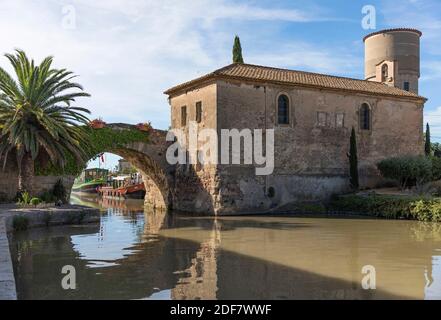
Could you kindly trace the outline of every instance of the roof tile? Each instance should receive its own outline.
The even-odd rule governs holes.
[[[234,79],[246,81],[256,81],[290,85],[314,87],[356,92],[389,96],[406,97],[421,100],[426,100],[425,98],[417,95],[417,94],[376,82],[321,74],[308,72],[284,69],[248,64],[239,64],[237,63],[226,66],[206,75],[173,87],[163,93],[170,95],[195,86],[207,80],[219,78]]]

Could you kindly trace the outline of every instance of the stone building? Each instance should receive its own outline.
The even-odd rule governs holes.
[[[422,33],[413,29],[389,29],[365,36],[365,80],[246,64],[231,64],[201,77],[176,86],[166,91],[171,108],[171,127],[188,130],[189,121],[196,121],[198,131],[207,128],[215,129],[220,137],[220,129],[274,129],[274,171],[269,175],[255,175],[255,164],[241,164],[179,165],[176,170],[176,184],[181,186],[175,190],[173,206],[177,210],[223,214],[245,212],[283,211],[297,201],[313,201],[326,199],[333,194],[346,192],[350,189],[348,176],[349,168],[347,156],[351,127],[355,128],[357,136],[360,183],[363,189],[383,184],[375,165],[379,160],[391,156],[423,153],[423,109],[426,99],[418,95],[419,61],[419,40]],[[193,191],[196,180],[199,189]]]
[[[125,159],[119,159],[118,161],[118,165],[117,167],[118,173],[132,173],[132,171],[136,171],[130,162]]]

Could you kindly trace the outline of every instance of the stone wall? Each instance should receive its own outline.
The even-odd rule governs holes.
[[[14,274],[12,261],[9,247],[9,243],[7,235],[6,220],[5,215],[0,210],[0,276],[0,300],[15,300],[17,299],[15,279]]]
[[[197,129],[214,128],[220,134],[220,129],[275,129],[275,168],[270,176],[255,176],[255,165],[218,165],[211,169],[191,165],[190,174],[184,169],[178,167],[175,177],[177,186],[183,180],[176,192],[183,195],[174,200],[174,208],[180,207],[185,211],[194,211],[198,208],[212,208],[212,212],[220,214],[278,210],[295,201],[315,201],[329,198],[334,193],[342,193],[350,190],[348,174],[349,170],[348,153],[351,128],[355,128],[357,136],[360,182],[362,188],[380,186],[383,182],[376,168],[376,162],[390,156],[423,153],[423,106],[418,102],[407,99],[372,95],[321,90],[313,88],[303,88],[219,80],[215,82],[170,98],[172,113],[172,128],[189,129],[181,124],[181,106],[187,106],[187,120],[195,120],[195,102],[202,101],[204,116]],[[276,124],[277,100],[280,94],[285,94],[289,99],[290,106],[289,125]],[[362,103],[367,103],[371,111],[371,130],[360,129],[359,111]],[[203,186],[204,190],[194,190],[196,186]],[[202,206],[201,199],[205,202]]]
[[[159,188],[155,182],[148,176],[143,176],[143,180],[146,191],[145,201],[144,202],[145,206],[150,207],[154,209],[166,209],[167,207],[160,189]]]
[[[274,129],[275,141],[275,170],[269,177],[256,177],[252,166],[243,166],[239,169],[224,165],[220,174],[223,187],[227,189],[225,197],[235,204],[231,207],[222,210],[248,210],[252,204],[263,210],[282,207],[292,201],[319,200],[327,198],[334,193],[341,193],[349,190],[349,163],[347,157],[351,127],[356,129],[361,188],[380,186],[382,181],[376,168],[376,163],[386,157],[409,154],[423,154],[422,106],[410,101],[357,94],[345,94],[312,89],[277,87],[219,81],[217,90],[218,100],[219,128],[257,129],[261,128]],[[280,125],[276,124],[277,100],[280,94],[286,94],[290,101],[290,120],[288,125]],[[371,130],[362,130],[359,125],[359,108],[364,103],[368,103],[371,109]],[[269,199],[268,194],[269,188],[273,188],[275,195]],[[337,123],[337,115],[343,117],[342,126]],[[326,121],[319,123],[319,111]],[[240,110],[240,117],[236,110]]]
[[[40,195],[44,193],[45,192],[47,192],[51,191],[59,179],[61,179],[68,195],[70,195],[75,178],[74,176],[36,176],[34,181],[36,190],[35,194]]]
[[[413,101],[358,94],[349,94],[313,89],[280,87],[276,86],[257,86],[253,84],[219,81],[217,90],[218,102],[218,128],[226,128],[275,129],[275,168],[272,175],[265,177],[254,176],[254,166],[224,166],[219,174],[225,203],[234,202],[231,210],[266,209],[276,209],[294,201],[309,201],[326,199],[333,193],[341,193],[349,190],[349,165],[347,157],[351,127],[356,129],[361,188],[373,187],[383,184],[375,165],[380,160],[391,156],[423,153],[422,106]],[[285,94],[290,100],[290,120],[288,125],[280,125],[276,124],[277,100],[280,94]],[[371,130],[361,130],[359,123],[359,109],[364,102],[371,107]],[[273,188],[275,195],[271,198],[267,197],[269,188]],[[344,118],[340,125],[336,122],[337,116]],[[319,122],[319,113],[326,121]]]
[[[4,159],[0,159],[0,202],[7,201],[15,197],[18,189],[18,171],[17,166],[15,161],[15,157],[9,157],[4,170],[2,170],[3,160]]]
[[[217,199],[218,192],[217,167],[207,165],[202,168],[197,165],[178,165],[176,169],[174,177],[175,177],[174,185],[172,189],[173,195],[173,210],[202,214],[214,214],[218,206]]]
[[[7,163],[6,167],[4,171],[0,170],[0,202],[5,201],[12,201],[15,197],[17,193],[18,189],[18,171],[16,163],[14,157],[9,157]],[[75,177],[71,176],[35,176],[34,179],[34,186],[35,190],[34,195],[38,196],[42,194],[47,191],[50,191],[59,179],[62,179],[64,185],[68,194],[70,194],[74,181]]]
[[[177,165],[173,173],[174,183],[172,188],[173,198],[173,209],[177,211],[182,211],[196,213],[214,214],[216,205],[217,189],[216,174],[217,166],[213,165],[208,165],[202,166],[195,163],[191,164]],[[217,110],[216,106],[217,96],[217,87],[216,83],[211,83],[206,86],[189,91],[184,94],[174,97],[170,100],[171,108],[171,123],[173,129],[183,129],[187,134],[189,126],[189,121],[196,121],[196,103],[200,101],[202,104],[202,114],[201,121],[195,125],[198,132],[204,129],[209,128],[217,129]],[[182,125],[181,118],[181,108],[186,105],[187,115],[186,125]],[[185,139],[188,146],[188,134]],[[196,155],[187,155],[193,157]],[[201,141],[198,146],[202,145]]]

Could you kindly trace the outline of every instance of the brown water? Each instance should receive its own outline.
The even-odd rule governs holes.
[[[441,299],[441,224],[385,220],[329,218],[274,217],[253,216],[216,218],[193,217],[143,211],[142,202],[128,202],[108,201],[102,203],[90,198],[86,204],[104,207],[100,225],[41,228],[15,234],[11,242],[19,299],[381,299]],[[77,289],[65,291],[61,285],[63,265],[75,266]],[[366,265],[374,266],[376,275],[376,289],[362,289],[362,268]]]

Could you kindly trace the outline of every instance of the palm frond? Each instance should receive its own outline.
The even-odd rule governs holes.
[[[87,139],[78,128],[89,121],[87,115],[91,112],[85,108],[71,105],[79,98],[90,96],[80,84],[72,81],[76,76],[71,72],[65,69],[52,69],[53,57],[47,57],[38,65],[28,58],[24,51],[17,49],[14,54],[5,55],[13,67],[15,78],[0,67],[0,156],[5,162],[10,152],[14,149],[18,157],[22,157],[26,153],[30,153],[33,159],[36,159],[41,150],[45,150],[51,162],[64,166],[67,153],[70,153],[79,160],[85,161],[87,156],[85,149],[88,143]]]

